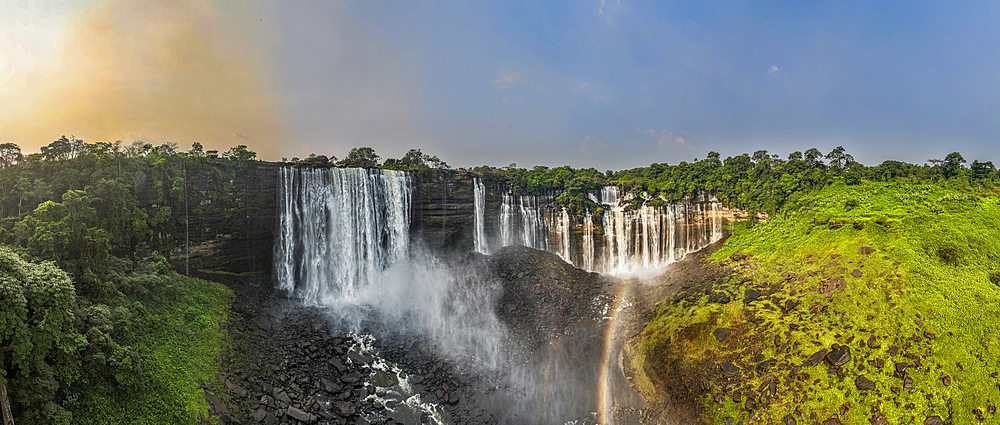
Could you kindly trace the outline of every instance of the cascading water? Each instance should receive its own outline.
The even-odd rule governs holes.
[[[451,266],[410,244],[409,236],[411,197],[409,177],[402,171],[340,168],[324,169],[282,168],[279,179],[279,227],[275,246],[274,265],[279,287],[301,298],[305,304],[328,308],[333,318],[358,331],[365,320],[374,320],[391,330],[422,332],[432,337],[444,355],[469,360],[464,363],[493,368],[500,363],[504,329],[492,312],[498,293],[498,284],[475,269]]]
[[[279,287],[287,291],[294,292],[308,304],[326,305],[354,296],[359,289],[372,285],[380,272],[407,255],[409,246],[409,211],[411,194],[406,174],[400,171],[341,168],[323,169],[304,169],[282,168],[279,179],[281,194],[279,232],[275,250],[275,263]]]
[[[600,236],[595,235],[597,229],[589,212],[577,229],[581,235],[574,243],[574,224],[567,210],[552,206],[553,196],[517,196],[509,193],[503,196],[499,224],[501,246],[524,245],[537,249],[552,251],[571,263],[576,262],[586,270],[615,274],[629,274],[645,269],[653,269],[681,259],[688,253],[699,250],[722,237],[721,215],[717,201],[706,201],[702,195],[689,201],[653,207],[650,202],[643,202],[635,209],[631,203],[635,197],[627,193],[624,198],[616,187],[606,186],[596,193],[587,194],[588,198],[603,205],[603,217],[601,221]]]
[[[488,254],[488,245],[485,233],[485,188],[482,182],[479,178],[474,178],[474,208],[475,212],[474,223],[474,248],[477,253]]]

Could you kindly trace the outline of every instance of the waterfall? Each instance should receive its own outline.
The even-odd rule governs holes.
[[[336,300],[350,296],[373,283],[378,273],[407,255],[409,247],[409,226],[410,190],[406,174],[401,171],[353,169],[304,169],[282,168],[279,179],[279,218],[278,241],[275,246],[275,267],[280,288],[299,294],[307,304],[327,305]]]
[[[556,234],[555,236],[558,241],[558,254],[566,261],[571,264],[573,264],[570,242],[570,237],[571,227],[569,214],[566,209],[561,209],[561,212],[555,220],[555,226],[551,227],[555,230]]]
[[[588,211],[585,216],[583,225],[582,244],[582,267],[586,270],[593,270],[594,266],[594,261],[595,251],[593,234],[594,232],[593,219],[591,213]]]
[[[492,310],[500,293],[499,281],[477,269],[450,264],[428,253],[409,240],[411,199],[410,180],[405,172],[373,169],[308,169],[282,168],[279,172],[279,217],[274,256],[274,267],[279,287],[301,299],[305,305],[324,307],[334,322],[356,331],[366,328],[370,320],[377,321],[380,331],[423,332],[434,340],[439,353],[475,367],[496,368],[503,358],[504,328]]]
[[[715,242],[722,238],[721,218],[721,214],[718,202],[713,201],[711,204],[712,232],[712,238],[711,242]]]
[[[474,226],[475,226],[474,233],[474,248],[477,253],[488,254],[488,248],[485,233],[485,189],[482,181],[478,178],[474,178],[474,207],[475,211]]]

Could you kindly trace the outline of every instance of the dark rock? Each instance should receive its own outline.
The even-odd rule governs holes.
[[[946,375],[947,376],[942,377],[941,380],[942,384],[947,387],[951,385],[951,377]]]
[[[825,358],[828,363],[833,366],[841,366],[847,363],[851,359],[850,350],[848,346],[842,346],[835,350],[830,352]]]
[[[785,305],[785,311],[791,311],[793,310],[801,304],[801,301],[795,300],[786,300]]]
[[[904,362],[900,362],[895,364],[895,371],[899,374],[903,374],[909,366],[909,364]]]
[[[361,378],[360,372],[351,372],[340,377],[341,381],[348,384],[353,384],[358,382]]]
[[[731,377],[736,376],[740,373],[740,369],[731,362],[728,361],[720,363],[720,367],[724,376]]]
[[[212,394],[208,392],[205,392],[205,398],[206,402],[209,406],[209,410],[211,414],[219,415],[228,414],[228,407]]]
[[[908,376],[907,375],[904,379],[903,386],[903,390],[911,390],[913,387],[913,380]]]
[[[863,272],[858,269],[854,269],[851,273],[852,276],[856,278],[859,278],[863,276]]]
[[[341,391],[342,389],[341,385],[337,383],[326,378],[321,378],[320,380],[321,386],[323,390],[331,393],[335,393]]]
[[[747,303],[757,300],[760,296],[761,295],[760,291],[750,288],[752,289],[747,289],[745,292],[745,297],[744,302]]]
[[[333,408],[336,413],[340,416],[346,418],[354,415],[356,411],[354,406],[351,402],[345,401],[339,401],[333,403]]]
[[[899,354],[899,348],[894,346],[889,348],[888,352],[890,356],[895,357]]]
[[[731,335],[732,331],[727,328],[718,328],[713,331],[713,335],[718,342],[723,342],[727,340]]]
[[[825,349],[821,349],[810,356],[802,365],[802,367],[811,367],[816,365],[820,363],[828,354],[828,350],[824,348]]]
[[[860,375],[856,378],[855,383],[857,389],[862,390],[875,390],[876,386],[874,382],[868,379],[864,375]]]
[[[871,335],[867,341],[867,346],[871,348],[876,349],[880,348],[880,344],[879,344],[877,339],[875,335]]]
[[[274,425],[278,423],[279,422],[277,418],[271,413],[267,413],[264,418],[264,421],[265,425]]]
[[[242,398],[247,396],[247,391],[240,386],[233,382],[229,380],[226,381],[226,386],[229,391],[230,392]]]
[[[309,423],[313,421],[314,417],[310,414],[297,408],[291,405],[286,411],[287,415],[301,422]]]
[[[786,425],[797,425],[797,424],[796,420],[792,414],[787,414],[783,419],[783,424]]]
[[[773,359],[766,360],[759,363],[756,367],[759,373],[760,372],[764,372],[771,368],[777,361],[778,360],[771,358]]]
[[[259,407],[258,409],[254,411],[253,416],[254,421],[257,422],[262,422],[264,419],[267,413],[265,409],[263,407]]]
[[[378,387],[390,387],[395,385],[399,382],[396,374],[382,371],[377,372],[373,381],[374,385]]]
[[[995,414],[997,410],[996,406],[994,405],[989,405],[987,408],[987,412],[991,414]]]
[[[875,249],[871,247],[863,246],[859,248],[857,253],[860,255],[867,255],[871,254],[875,252]]]
[[[843,424],[840,419],[835,417],[832,417],[822,422],[822,425],[843,425]]]
[[[831,262],[823,266],[823,269],[827,269],[839,266],[839,263],[835,262]]]
[[[944,425],[944,422],[940,416],[935,415],[935,416],[928,417],[923,423],[925,425]]]

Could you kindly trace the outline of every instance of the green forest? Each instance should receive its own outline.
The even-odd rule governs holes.
[[[233,212],[240,208],[240,177],[259,160],[242,144],[215,156],[196,143],[186,151],[172,144],[128,143],[90,143],[63,136],[36,153],[25,154],[13,143],[0,144],[0,350],[0,379],[11,395],[17,424],[122,423],[192,423],[208,410],[197,383],[212,379],[219,369],[218,357],[227,337],[222,329],[233,294],[224,285],[179,274],[185,269],[167,260],[183,241],[168,234],[172,224],[207,206]],[[764,225],[742,224],[720,256],[740,251],[767,258],[806,256],[802,249],[836,253],[846,237],[887,247],[901,237],[925,248],[915,251],[897,250],[907,274],[945,282],[956,291],[987,291],[981,284],[997,275],[994,239],[975,236],[984,224],[975,216],[981,210],[995,217],[997,170],[991,162],[967,161],[957,151],[921,166],[889,160],[873,167],[860,164],[841,147],[824,154],[815,148],[782,156],[762,151],[724,158],[712,151],[703,159],[671,165],[661,164],[614,172],[566,167],[481,167],[453,170],[447,163],[414,148],[401,158],[381,159],[371,147],[353,148],[343,159],[318,155],[281,161],[287,165],[306,167],[376,167],[421,173],[466,171],[504,183],[511,192],[529,194],[560,192],[557,203],[578,214],[601,211],[585,194],[611,184],[653,203],[666,203],[709,191],[729,207],[769,213],[773,219]],[[957,304],[937,310],[944,326],[958,328],[962,308]],[[775,241],[788,239],[788,229],[810,243],[794,249]],[[864,231],[831,230],[829,222],[856,221]],[[961,335],[971,341],[991,332],[972,326]],[[966,353],[945,353],[942,361],[967,359]],[[713,311],[714,321],[737,320]],[[962,405],[983,404],[973,394]],[[916,297],[921,287],[913,286],[906,292]],[[665,308],[661,314],[681,314]],[[982,389],[970,383],[969,391]]]

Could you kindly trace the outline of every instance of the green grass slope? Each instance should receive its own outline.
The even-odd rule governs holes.
[[[706,423],[726,423],[728,417],[737,422],[777,423],[790,418],[800,423],[818,423],[833,417],[847,424],[871,423],[881,415],[891,423],[921,423],[934,415],[954,424],[998,422],[995,406],[1000,402],[1000,277],[1000,200],[994,195],[927,185],[865,183],[853,186],[833,186],[803,198],[785,214],[774,215],[768,223],[739,227],[713,259],[732,263],[734,275],[705,294],[660,304],[655,318],[629,345],[633,369],[647,396],[658,397],[664,390],[656,385],[672,376],[690,376],[689,392],[706,406]],[[803,364],[809,356],[822,349],[832,350],[835,344],[850,347],[851,360],[840,366]],[[740,370],[735,378],[723,375],[721,363],[730,362]],[[730,329],[733,335],[720,343],[712,333],[719,328]],[[896,363],[907,363],[905,373],[896,373]],[[859,253],[860,247],[873,247],[874,253]],[[874,382],[872,390],[863,380]]]
[[[130,325],[136,342],[127,349],[135,352],[136,356],[123,356],[124,360],[119,365],[118,388],[95,385],[73,409],[74,423],[101,424],[195,424],[199,415],[207,418],[208,408],[202,390],[197,387],[199,383],[215,379],[220,369],[219,357],[226,338],[225,330],[220,326],[226,319],[233,296],[231,291],[221,284],[171,273],[163,278],[168,282],[161,298],[143,305],[136,303],[132,309],[140,312]],[[128,373],[136,367],[131,362],[132,357],[139,360],[141,373]]]

